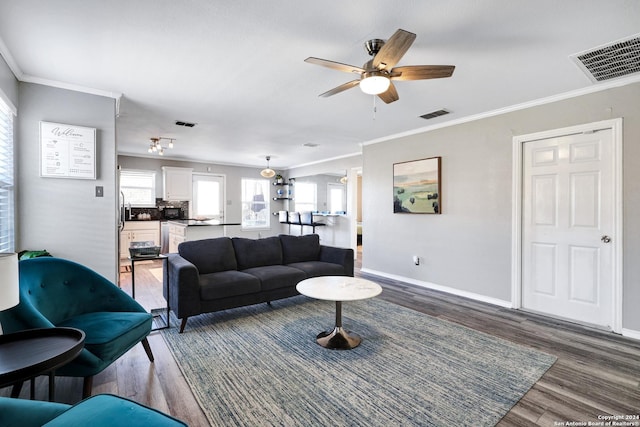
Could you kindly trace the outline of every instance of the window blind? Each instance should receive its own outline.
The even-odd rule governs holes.
[[[155,171],[141,170],[127,170],[123,169],[120,173],[120,190],[124,196],[125,202],[135,207],[155,207],[156,203],[155,199],[156,193],[156,176]]]
[[[14,231],[15,227],[14,206],[15,195],[14,180],[14,140],[13,131],[14,115],[13,111],[7,103],[0,96],[0,252],[13,252],[15,249],[15,244]]]

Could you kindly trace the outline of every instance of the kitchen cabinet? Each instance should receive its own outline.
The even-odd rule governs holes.
[[[129,257],[129,248],[132,242],[147,241],[153,241],[155,246],[160,246],[160,225],[159,221],[126,221],[123,229],[120,234],[120,257],[125,258]]]
[[[190,201],[192,198],[192,168],[170,167],[162,167],[163,173],[163,200],[170,201]]]
[[[186,240],[186,226],[169,223],[169,253],[178,253],[178,245]]]

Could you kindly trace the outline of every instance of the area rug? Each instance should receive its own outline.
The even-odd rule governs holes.
[[[555,357],[396,305],[377,298],[343,303],[343,325],[363,337],[361,345],[352,350],[328,350],[316,344],[315,337],[321,330],[332,329],[335,316],[335,303],[299,296],[279,301],[190,318],[183,334],[175,327],[161,332],[212,426],[494,426],[555,361]]]

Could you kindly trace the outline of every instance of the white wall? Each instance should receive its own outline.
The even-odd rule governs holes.
[[[624,279],[623,328],[640,332],[640,313],[637,309],[640,291],[640,165],[640,83],[630,85],[500,115],[366,146],[363,151],[363,219],[366,226],[366,243],[363,247],[363,268],[417,283],[447,287],[459,293],[467,293],[498,302],[511,302],[511,230],[512,136],[620,117],[624,117]],[[442,215],[420,215],[394,214],[392,208],[392,168],[394,163],[436,156],[442,156]],[[413,264],[412,255],[419,255],[423,261],[418,267]]]
[[[115,282],[117,277],[117,204],[115,180],[116,176],[115,99],[29,83],[19,83],[19,98],[17,144],[18,163],[17,168],[17,250],[35,250],[46,249],[55,256],[73,260],[89,267]],[[39,121],[45,121],[97,128],[96,156],[97,160],[97,180],[87,180],[44,178],[39,177]],[[104,197],[95,197],[95,186],[104,186]]]

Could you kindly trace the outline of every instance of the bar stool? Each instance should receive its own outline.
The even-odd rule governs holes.
[[[326,226],[326,224],[322,222],[315,222],[313,219],[313,215],[311,211],[305,211],[300,214],[301,235],[305,233],[301,232],[304,226],[311,226],[312,228],[312,233],[315,234],[315,228],[317,227]]]
[[[301,214],[298,212],[288,212],[288,218],[287,222],[289,225],[289,234],[291,234],[291,225],[300,225],[301,227],[301,235],[302,233]]]

